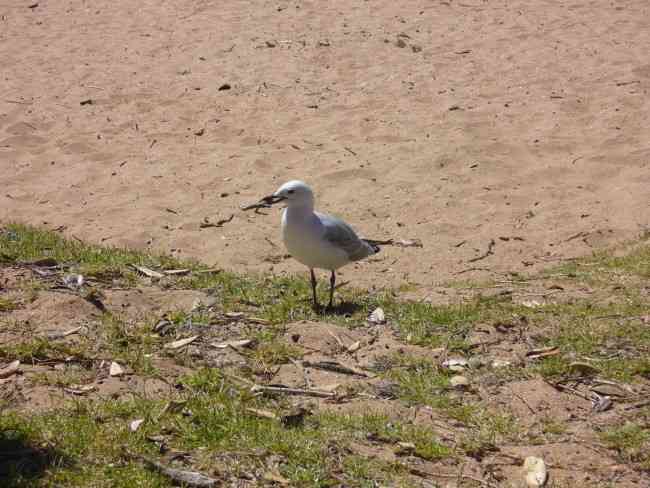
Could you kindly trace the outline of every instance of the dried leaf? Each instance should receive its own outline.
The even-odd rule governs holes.
[[[224,349],[230,347],[238,348],[241,347],[247,347],[253,345],[254,341],[250,339],[244,339],[242,340],[237,340],[229,341],[221,343],[212,343],[211,346],[220,349]]]
[[[123,376],[125,373],[124,369],[116,362],[111,362],[109,373],[110,376],[115,377]]]
[[[232,319],[240,319],[245,317],[245,314],[242,312],[229,312],[225,313],[225,316]]]
[[[371,377],[370,374],[360,369],[353,366],[348,366],[336,361],[315,361],[315,362],[304,360],[301,364],[304,368],[309,368],[309,367],[342,374],[355,375],[366,377]]]
[[[360,341],[357,341],[348,346],[347,350],[349,353],[353,353],[360,349],[361,343]]]
[[[57,339],[64,338],[70,335],[71,335],[75,334],[79,332],[84,328],[81,326],[70,330],[62,332],[52,332],[47,334],[48,339],[52,340]]]
[[[136,432],[139,428],[144,422],[146,420],[142,419],[137,419],[130,422],[129,427],[131,432]]]
[[[20,362],[19,360],[15,360],[0,370],[0,378],[7,378],[19,372],[20,372]]]
[[[274,413],[270,411],[261,409],[250,408],[246,408],[246,411],[256,416],[261,418],[274,419],[278,419],[278,416]]]
[[[588,363],[582,362],[572,362],[569,366],[569,370],[571,373],[578,374],[582,376],[594,376],[599,373],[600,370],[594,366]]]
[[[250,391],[253,393],[282,394],[291,395],[298,395],[325,398],[330,398],[335,396],[334,393],[321,390],[294,388],[282,386],[275,386],[253,385]]]
[[[550,356],[557,355],[561,353],[561,352],[558,348],[553,346],[554,347],[550,347],[535,349],[531,350],[526,353],[526,357],[530,359],[535,359]]]
[[[93,385],[70,385],[70,387],[67,387],[63,389],[68,393],[81,396],[95,390],[97,388]]]
[[[167,344],[163,347],[166,349],[171,349],[173,350],[178,349],[187,345],[191,343],[197,339],[200,336],[196,335],[187,338],[178,340]]]
[[[599,384],[591,387],[590,389],[598,395],[607,396],[625,397],[630,394],[624,388],[611,384]]]
[[[185,486],[197,488],[216,488],[220,482],[217,480],[206,476],[198,472],[181,470],[168,467],[154,461],[141,456],[139,456],[140,458],[149,469],[157,471],[176,482]]]
[[[166,275],[183,275],[188,274],[192,271],[189,269],[174,269],[170,270],[165,270],[162,272]]]
[[[164,274],[161,273],[150,269],[146,267],[137,265],[132,265],[133,269],[134,268],[140,273],[148,277],[156,279],[164,278]]]
[[[248,317],[246,318],[247,322],[263,325],[268,325],[271,323],[268,320],[256,317]]]

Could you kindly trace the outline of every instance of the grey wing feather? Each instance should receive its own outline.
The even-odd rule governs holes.
[[[351,261],[357,261],[376,253],[378,249],[357,236],[354,230],[345,222],[333,216],[317,213],[325,230],[323,238],[335,246],[344,250]]]

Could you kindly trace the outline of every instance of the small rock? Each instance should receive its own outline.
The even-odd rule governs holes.
[[[612,408],[613,404],[612,400],[607,396],[602,396],[595,394],[596,398],[593,405],[593,410],[596,412],[603,412],[608,410]]]
[[[452,371],[461,372],[465,370],[469,365],[468,361],[463,358],[450,358],[443,362],[442,366]]]
[[[482,368],[485,364],[485,360],[480,357],[477,356],[470,358],[468,362],[469,367],[473,369],[478,369]]]
[[[223,83],[218,89],[218,91],[224,91],[229,90],[231,89],[231,85],[227,83]]]
[[[113,377],[119,377],[124,375],[125,373],[124,369],[116,362],[111,362],[110,368],[109,371],[109,375]]]
[[[528,456],[524,461],[523,470],[526,486],[530,488],[542,487],[546,484],[548,477],[547,469],[544,461],[540,458],[532,456]]]
[[[462,389],[468,387],[470,383],[468,378],[464,376],[460,375],[455,375],[450,378],[450,385],[455,388]]]
[[[386,319],[385,314],[382,308],[378,307],[369,315],[368,322],[372,324],[379,325],[386,323]]]
[[[178,340],[167,344],[163,347],[166,349],[174,349],[172,350],[178,349],[187,345],[191,343],[197,339],[200,336],[196,335],[187,338]]]
[[[405,41],[403,39],[399,38],[396,42],[395,45],[400,48],[405,48],[407,45]]]
[[[512,365],[511,361],[496,359],[492,362],[492,367],[496,369],[508,367]]]
[[[130,430],[135,433],[144,422],[144,419],[136,419],[130,423]]]
[[[84,283],[84,279],[83,275],[79,274],[69,274],[71,275],[66,275],[63,279],[64,284],[69,288],[78,288],[82,287]]]

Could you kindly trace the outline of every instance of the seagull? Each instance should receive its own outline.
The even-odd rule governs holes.
[[[314,269],[330,270],[330,292],[328,308],[332,309],[336,277],[336,270],[347,264],[364,259],[379,252],[378,241],[359,238],[353,228],[345,222],[333,216],[314,211],[315,198],[312,190],[304,181],[292,180],[280,186],[276,192],[261,199],[259,203],[246,208],[258,208],[282,202],[286,205],[282,215],[281,227],[283,241],[286,248],[293,258],[308,267],[310,271],[314,309],[320,310],[316,292],[317,281]]]

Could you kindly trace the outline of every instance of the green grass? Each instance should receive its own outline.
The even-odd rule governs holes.
[[[345,287],[336,297],[344,303],[334,312],[318,314],[311,309],[311,287],[304,276],[244,276],[225,271],[208,273],[201,263],[130,250],[89,245],[27,226],[12,223],[0,231],[0,263],[11,266],[51,257],[67,271],[83,273],[99,290],[106,285],[130,286],[151,280],[138,275],[130,265],[135,264],[157,270],[189,268],[190,275],[164,277],[157,283],[161,288],[200,289],[215,297],[214,309],[180,310],[165,315],[172,324],[172,336],[161,338],[151,332],[159,316],[133,321],[106,311],[97,323],[89,325],[91,340],[79,335],[73,343],[35,338],[0,345],[0,362],[18,359],[27,364],[73,357],[77,359],[63,371],[32,376],[34,382],[62,387],[87,382],[98,359],[112,358],[139,375],[157,376],[151,357],[162,351],[162,344],[185,334],[187,324],[207,332],[220,326],[219,315],[233,310],[266,320],[270,325],[246,330],[258,345],[243,352],[251,367],[243,376],[266,373],[303,356],[301,350],[278,340],[285,324],[298,320],[326,321],[352,328],[363,326],[369,313],[380,306],[402,342],[441,349],[468,357],[482,353],[470,343],[476,328],[515,321],[525,331],[527,347],[558,347],[560,354],[490,373],[502,381],[541,376],[552,379],[567,378],[573,361],[588,362],[598,369],[600,377],[631,383],[650,380],[650,328],[642,318],[650,314],[646,284],[650,273],[650,247],[644,241],[622,257],[606,251],[554,268],[534,277],[513,276],[514,288],[521,289],[549,279],[568,288],[591,287],[595,295],[531,308],[515,303],[510,296],[484,297],[477,294],[491,283],[457,283],[476,292],[477,297],[446,305],[400,301],[396,290],[374,293]],[[432,461],[469,456],[479,459],[504,442],[515,445],[528,436],[508,411],[494,411],[475,394],[485,370],[471,369],[464,373],[471,381],[467,392],[454,391],[449,384],[450,373],[433,360],[394,355],[383,358],[375,365],[378,373],[396,385],[396,394],[403,405],[432,408],[440,417],[459,429],[452,443],[440,441],[435,429],[371,412],[359,416],[317,412],[298,427],[288,428],[276,419],[260,418],[247,409],[265,409],[278,415],[291,407],[287,399],[271,399],[251,394],[248,388],[218,370],[201,369],[182,379],[175,378],[177,396],[186,401],[182,412],[162,415],[164,399],[94,400],[79,398],[54,411],[24,415],[0,411],[0,451],[34,449],[33,462],[15,461],[0,455],[0,474],[8,473],[9,486],[139,486],[168,487],[169,480],[145,469],[124,452],[159,457],[159,447],[146,437],[162,435],[168,448],[189,452],[192,467],[215,477],[266,472],[264,461],[272,455],[279,459],[279,474],[296,486],[410,486],[403,462],[388,462],[361,456],[349,446],[371,442],[397,449],[398,441],[415,445],[409,455]],[[650,470],[650,431],[639,421],[602,432],[602,441],[625,461]],[[0,298],[0,325],[7,331],[25,331],[29,324],[11,322],[11,312],[26,299]],[[567,434],[565,426],[550,418],[541,419],[539,442]],[[30,300],[52,283],[36,279],[19,285]],[[196,369],[195,359],[166,351],[165,355]],[[128,423],[137,418],[147,419],[138,432],[129,432]],[[325,285],[319,291],[324,302],[327,291]]]
[[[194,261],[180,261],[167,256],[159,256],[118,248],[100,247],[64,239],[57,234],[18,224],[10,224],[0,234],[0,253],[9,263],[28,262],[50,257],[84,274],[100,279],[122,280],[127,284],[133,284],[138,278],[136,273],[130,268],[131,264],[144,265],[156,270],[188,268],[197,272],[174,278],[164,278],[164,284],[169,287],[208,290],[217,300],[214,306],[224,311],[247,311],[274,324],[283,324],[298,320],[323,320],[351,326],[364,322],[369,313],[377,307],[382,307],[392,323],[396,324],[402,337],[410,343],[436,347],[444,345],[453,350],[466,348],[465,337],[474,322],[479,320],[493,308],[493,300],[479,298],[469,302],[442,306],[413,302],[404,303],[399,301],[392,292],[386,291],[370,296],[365,291],[349,289],[337,296],[343,301],[342,312],[349,308],[348,313],[317,314],[312,310],[310,285],[305,278],[289,276],[241,276],[231,272],[201,273],[206,268]],[[326,290],[322,289],[321,301],[325,299]]]
[[[389,463],[361,459],[345,449],[348,443],[362,441],[370,433],[382,436],[388,442],[413,442],[416,446],[415,455],[428,459],[442,459],[453,455],[452,450],[439,442],[433,431],[405,425],[378,415],[355,416],[326,413],[306,418],[304,425],[292,428],[283,426],[280,421],[258,417],[248,412],[247,408],[265,408],[280,413],[284,405],[255,396],[230,382],[216,370],[203,370],[183,379],[185,404],[183,412],[161,415],[164,405],[162,401],[137,399],[126,401],[76,401],[59,410],[26,416],[4,414],[0,416],[0,444],[5,450],[16,449],[20,445],[46,446],[50,456],[46,486],[90,486],[120,486],[170,486],[168,481],[144,469],[139,462],[126,456],[127,452],[155,457],[159,448],[146,438],[163,434],[167,447],[189,453],[205,474],[221,466],[215,459],[233,453],[238,456],[238,469],[245,471],[258,469],[260,450],[281,460],[280,473],[296,486],[333,486],[339,483],[334,473],[344,477],[347,486],[367,486],[370,481],[389,482],[399,475],[399,468]],[[36,486],[37,474],[17,470],[12,474],[10,486]],[[129,431],[129,422],[141,417],[146,420],[137,432]],[[342,467],[356,467],[348,471],[341,472]]]
[[[30,262],[49,258],[64,266],[74,266],[75,270],[84,275],[99,278],[106,278],[135,274],[127,266],[134,264],[164,269],[180,267],[179,260],[163,255],[154,255],[121,248],[96,246],[73,240],[67,240],[57,233],[19,224],[8,224],[0,233],[0,255],[5,263]]]
[[[19,360],[23,363],[32,364],[40,361],[53,360],[65,361],[66,359],[71,357],[80,362],[89,362],[93,360],[88,354],[88,348],[81,344],[73,345],[59,343],[43,338],[34,338],[21,342],[0,345],[0,359],[7,361]]]
[[[627,462],[638,463],[643,470],[650,470],[650,428],[647,421],[650,416],[650,411],[645,419],[638,423],[634,422],[630,422],[618,427],[607,430],[601,434],[602,440],[608,447],[617,451],[623,462]]]
[[[5,312],[10,312],[18,308],[20,306],[19,305],[15,300],[10,298],[0,297],[0,313]]]

